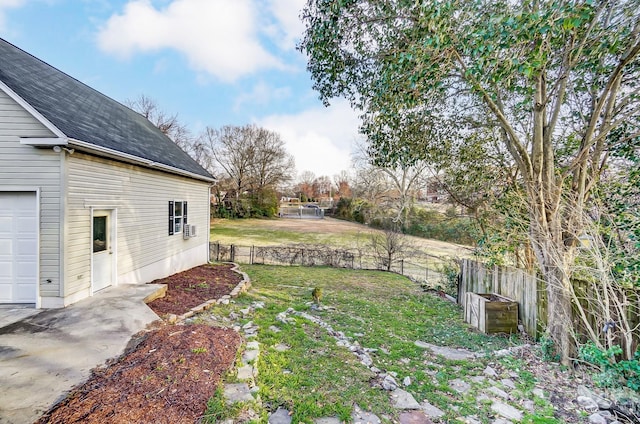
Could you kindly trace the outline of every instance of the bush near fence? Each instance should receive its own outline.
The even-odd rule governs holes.
[[[381,258],[355,250],[341,249],[335,249],[325,246],[294,245],[274,246],[258,246],[224,245],[218,242],[212,242],[210,246],[210,261],[232,262],[250,264],[262,264],[292,266],[327,266],[341,268],[371,270],[387,270],[385,258]],[[413,256],[411,261],[404,259],[399,259],[392,262],[390,271],[407,277],[416,282],[429,287],[436,287],[443,277],[439,270],[443,261],[441,257],[425,254],[420,257]]]

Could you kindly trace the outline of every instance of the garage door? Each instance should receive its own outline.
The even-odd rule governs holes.
[[[37,292],[37,251],[38,247],[37,236],[38,226],[36,196],[35,192],[0,192],[0,303],[35,303]]]

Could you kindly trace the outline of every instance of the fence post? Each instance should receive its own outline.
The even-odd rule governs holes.
[[[230,247],[230,261],[233,262],[235,261],[235,246],[232,244]]]
[[[401,259],[401,275],[404,275],[404,261],[405,260]]]
[[[252,266],[254,259],[254,247],[256,246],[252,245],[250,251],[250,263]]]
[[[218,243],[220,242],[216,243],[216,261],[219,261],[220,259],[220,243]]]

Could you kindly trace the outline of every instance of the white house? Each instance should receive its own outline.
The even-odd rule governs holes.
[[[63,307],[113,285],[147,282],[208,262],[210,188],[214,178],[141,115],[0,38],[0,303],[27,303],[39,308]]]

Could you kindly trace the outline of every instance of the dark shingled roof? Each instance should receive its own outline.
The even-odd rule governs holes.
[[[110,149],[140,158],[166,165],[211,179],[211,175],[143,116],[0,38],[0,80],[41,114],[69,138],[89,143],[96,146]]]

